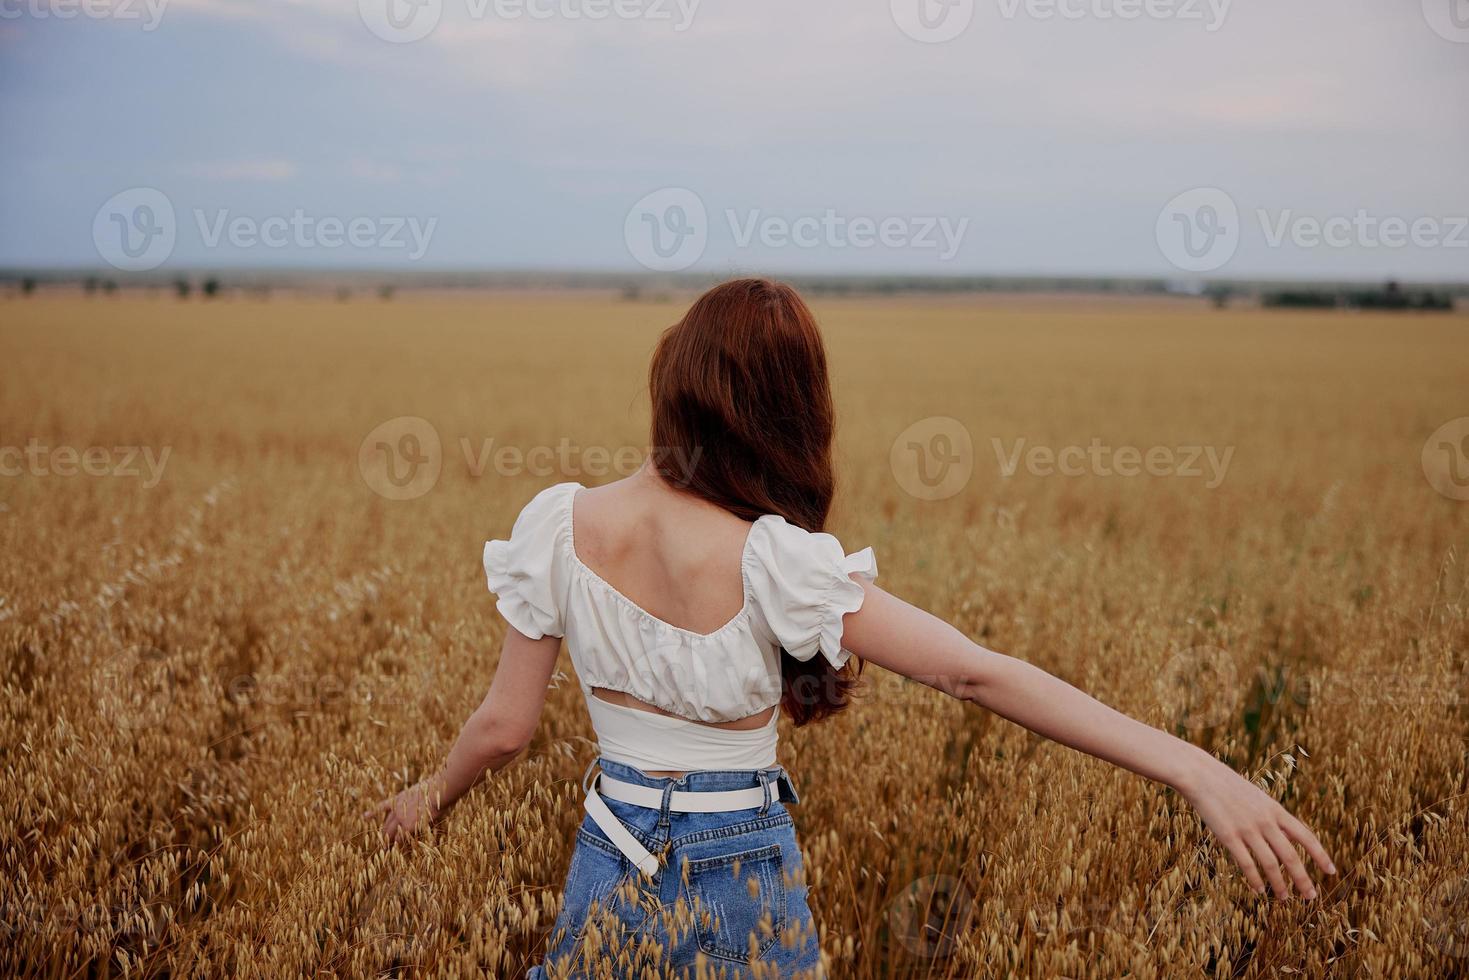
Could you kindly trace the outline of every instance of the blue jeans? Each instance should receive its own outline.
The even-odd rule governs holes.
[[[678,813],[655,809],[605,799],[612,812],[649,851],[664,858],[662,870],[651,880],[643,876],[588,817],[581,823],[565,886],[562,911],[550,935],[545,965],[532,968],[528,980],[637,975],[692,975],[701,962],[712,976],[737,980],[759,976],[819,976],[820,950],[808,904],[802,861],[787,804],[799,800],[783,769],[691,772],[679,779],[651,777],[630,766],[603,760],[600,769],[612,778],[662,790],[721,791],[768,785],[770,802],[763,808],[719,813]]]

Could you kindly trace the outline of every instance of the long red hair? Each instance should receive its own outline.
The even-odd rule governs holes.
[[[823,531],[835,491],[832,452],[835,420],[823,340],[812,312],[791,286],[763,279],[739,279],[709,289],[660,339],[650,364],[653,462],[667,482],[751,521],[772,513],[810,532]],[[848,707],[860,667],[854,659],[838,671],[819,655],[803,663],[781,651],[782,709],[798,726],[828,717]]]

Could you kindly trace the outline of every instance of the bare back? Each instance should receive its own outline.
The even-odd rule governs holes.
[[[745,604],[741,560],[751,525],[718,506],[670,487],[647,465],[631,476],[608,485],[577,491],[573,506],[573,533],[576,558],[595,575],[648,614],[679,629],[702,634],[715,632],[735,618]],[[667,715],[667,711],[620,692],[594,687],[594,695],[608,702]],[[729,730],[753,730],[767,723],[776,709],[772,707],[744,719],[708,725]]]

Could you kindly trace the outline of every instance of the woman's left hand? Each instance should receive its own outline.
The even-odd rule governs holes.
[[[435,800],[437,795],[426,779],[401,792],[395,797],[381,801],[370,815],[383,820],[382,832],[385,844],[392,845],[411,837],[425,829],[440,817],[442,811]]]
[[[1264,894],[1267,882],[1278,899],[1289,897],[1287,878],[1301,897],[1313,900],[1318,893],[1294,846],[1303,848],[1323,873],[1336,874],[1336,868],[1315,834],[1261,789],[1223,763],[1211,758],[1185,787],[1179,787],[1209,827],[1234,858],[1254,891]]]

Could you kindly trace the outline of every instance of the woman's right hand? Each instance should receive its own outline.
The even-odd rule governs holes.
[[[1314,899],[1318,893],[1293,844],[1301,845],[1324,874],[1336,874],[1336,867],[1313,832],[1256,785],[1210,756],[1190,778],[1177,787],[1237,862],[1252,888],[1263,895],[1267,880],[1277,898],[1288,898],[1287,874],[1302,898]]]
[[[382,833],[385,845],[390,846],[413,836],[429,826],[442,813],[435,798],[438,794],[430,788],[429,781],[425,780],[405,789],[394,797],[381,801],[370,815],[383,820]]]

